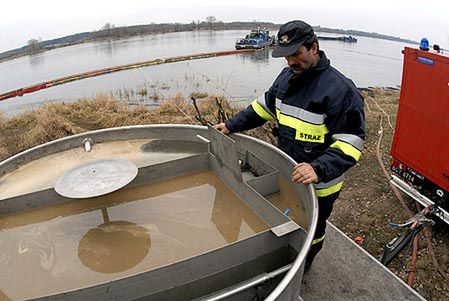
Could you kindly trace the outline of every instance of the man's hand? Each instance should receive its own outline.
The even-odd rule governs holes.
[[[310,164],[306,163],[298,163],[294,168],[294,170],[292,174],[292,180],[293,182],[305,184],[316,183],[318,182],[318,177],[313,168]]]
[[[221,124],[217,124],[213,126],[216,129],[220,131],[224,134],[229,134],[230,132],[225,125],[225,123],[219,123]]]

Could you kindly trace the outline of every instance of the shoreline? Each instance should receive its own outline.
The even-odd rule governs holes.
[[[162,30],[160,31],[150,32],[143,34],[131,34],[124,36],[114,36],[98,37],[81,40],[75,42],[55,45],[46,46],[41,49],[32,51],[25,50],[24,52],[17,54],[1,58],[2,54],[12,51],[17,51],[28,46],[25,46],[0,53],[0,63],[16,59],[22,57],[26,56],[30,56],[43,53],[51,50],[56,49],[87,43],[94,43],[107,41],[111,41],[131,39],[137,37],[141,37],[157,35],[172,33],[197,32],[214,31],[221,31],[244,30],[249,30],[252,28],[248,27],[249,28],[242,28],[220,29],[209,29],[189,30],[167,31]],[[266,28],[269,30],[276,30],[279,28]]]
[[[95,96],[93,97],[81,97],[73,99],[51,99],[39,102],[31,107],[27,107],[20,109],[6,110],[0,107],[0,114],[7,118],[11,118],[16,117],[31,111],[39,109],[43,106],[50,104],[56,104],[61,103],[70,104],[80,102],[89,99],[91,100],[96,98]],[[161,101],[157,99],[152,99],[148,90],[136,90],[132,93],[143,97],[148,96],[148,99],[125,99],[122,97],[119,98],[111,91],[104,93],[100,93],[101,96],[106,95],[112,97],[116,101],[123,102],[130,106],[135,106],[142,105],[150,108],[153,107],[157,107],[164,103],[164,102],[177,97],[176,94],[168,97],[168,99]],[[372,96],[375,91],[379,90],[383,91],[396,92],[400,92],[400,86],[370,86],[366,87],[356,87],[361,93],[365,93],[369,96]],[[215,96],[203,91],[191,92],[185,99],[189,98],[192,96],[198,99],[202,99]],[[241,102],[246,100],[236,100],[238,101],[229,100],[230,103]],[[8,100],[10,101],[14,101],[15,97]],[[162,89],[166,89],[164,86]]]
[[[67,47],[79,44],[93,42],[100,42],[105,40],[126,39],[132,38],[138,36],[143,36],[168,33],[202,31],[245,30],[250,30],[256,28],[265,28],[271,31],[275,30],[277,31],[281,24],[277,24],[268,22],[245,22],[239,21],[226,23],[219,21],[213,23],[201,22],[197,23],[185,24],[161,24],[139,25],[120,27],[116,27],[89,32],[79,33],[74,34],[55,39],[42,41],[36,44],[39,48],[30,50],[30,46],[26,45],[19,48],[8,50],[0,53],[0,63],[25,56],[42,53],[53,49]],[[353,30],[337,29],[318,26],[313,26],[316,32],[347,35],[362,37],[367,37],[414,44],[420,44],[415,41],[408,39],[391,36],[383,34]],[[11,56],[6,54],[11,52]]]

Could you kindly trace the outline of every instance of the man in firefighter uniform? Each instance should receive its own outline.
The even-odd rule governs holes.
[[[332,67],[324,52],[320,50],[317,38],[311,26],[303,21],[290,21],[280,27],[277,42],[272,57],[285,57],[288,67],[283,69],[267,92],[254,100],[250,106],[225,123],[218,124],[214,127],[226,134],[248,130],[260,126],[270,120],[276,120],[278,125],[278,147],[289,155],[298,163],[294,168],[292,175],[292,181],[305,184],[313,183],[318,197],[319,209],[318,223],[311,249],[306,260],[306,269],[308,269],[316,255],[322,248],[325,236],[326,221],[330,215],[335,201],[339,195],[342,186],[344,173],[359,160],[364,145],[365,135],[364,101],[353,82]]]

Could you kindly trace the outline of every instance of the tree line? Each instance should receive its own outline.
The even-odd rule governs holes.
[[[255,27],[271,29],[276,29],[280,26],[273,23],[267,22],[252,21],[252,22],[226,22],[219,21],[213,16],[208,16],[205,21],[193,20],[189,23],[158,23],[160,24],[153,23],[142,25],[128,26],[118,27],[113,24],[107,23],[99,30],[94,32],[90,40],[94,40],[102,38],[114,38],[134,36],[151,34],[162,33],[186,31],[209,30],[227,30],[250,29]]]

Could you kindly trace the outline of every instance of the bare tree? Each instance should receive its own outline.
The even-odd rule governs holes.
[[[34,53],[37,52],[41,49],[41,45],[39,43],[41,42],[41,38],[35,39],[37,38],[33,38],[29,40],[27,44],[29,48],[30,52]]]
[[[208,23],[212,23],[216,22],[216,17],[214,16],[210,16],[206,17],[207,24]]]
[[[206,17],[206,22],[208,26],[209,29],[213,29],[213,22],[214,24],[217,20],[215,16],[210,16]]]
[[[192,28],[192,30],[197,30],[197,32],[200,28],[200,20],[194,21],[196,20],[192,20],[191,24]]]
[[[108,22],[108,23],[105,24],[101,29],[101,31],[104,33],[101,35],[105,35],[107,37],[111,35],[111,30],[115,28],[115,25]]]
[[[116,27],[115,26],[115,25],[110,23],[106,23],[101,29],[102,30],[109,30]]]

